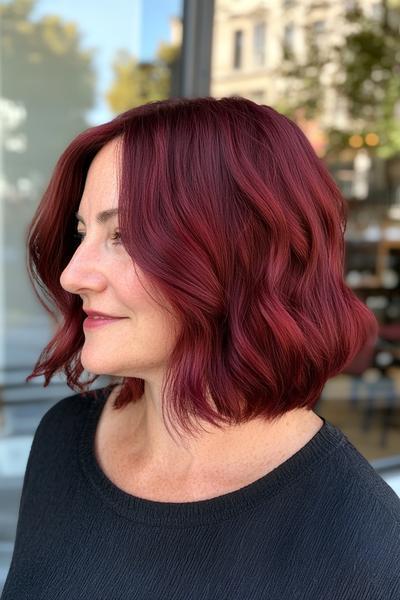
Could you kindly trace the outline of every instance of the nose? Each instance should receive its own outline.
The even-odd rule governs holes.
[[[69,262],[62,272],[59,279],[61,287],[70,293],[79,294],[83,293],[87,290],[96,291],[102,291],[107,284],[106,272],[102,266],[103,261],[99,260],[99,256],[94,247],[81,245],[77,249]]]

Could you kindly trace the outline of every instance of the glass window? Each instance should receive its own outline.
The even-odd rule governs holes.
[[[1,80],[0,115],[2,131],[0,166],[0,522],[8,525],[0,528],[0,594],[11,557],[20,491],[33,434],[42,415],[58,399],[72,394],[62,377],[55,377],[45,389],[40,377],[26,384],[25,379],[32,370],[42,350],[53,335],[56,325],[38,301],[27,275],[25,256],[25,232],[52,173],[56,161],[71,139],[85,128],[104,122],[126,109],[144,102],[173,95],[179,91],[179,66],[182,31],[183,0],[115,0],[111,3],[95,1],[41,0],[37,2],[10,0],[0,2],[1,38]],[[107,378],[99,378],[93,387],[108,383]]]
[[[233,65],[234,69],[239,69],[242,67],[243,35],[243,30],[238,30],[234,32],[234,37],[233,60]]]
[[[321,20],[318,20],[313,23],[313,30],[316,35],[323,33],[325,30],[325,21]]]
[[[283,51],[284,57],[288,57],[293,55],[294,49],[294,37],[295,29],[293,23],[289,23],[284,26],[283,47]]]
[[[262,22],[258,23],[254,26],[253,36],[253,59],[254,65],[259,66],[263,66],[265,63],[265,57],[266,35],[266,23]]]
[[[375,2],[371,5],[370,9],[372,18],[378,21],[381,21],[383,17],[383,4],[380,2]]]

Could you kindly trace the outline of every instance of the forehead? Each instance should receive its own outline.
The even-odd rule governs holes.
[[[100,224],[104,224],[111,220],[115,219],[118,215],[118,208],[110,208],[112,209],[107,209],[99,212],[96,216],[96,221]],[[75,215],[77,221],[84,223],[84,219],[83,215],[79,214],[79,212],[76,212]]]
[[[83,219],[90,214],[95,215],[101,212],[104,212],[100,222],[104,222],[116,216],[115,211],[118,205],[119,174],[120,158],[120,146],[121,140],[118,138],[104,145],[94,158],[90,166],[86,177],[84,189],[78,209],[79,214]],[[115,212],[108,214],[111,209]]]

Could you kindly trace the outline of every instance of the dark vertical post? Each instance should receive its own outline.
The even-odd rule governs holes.
[[[184,4],[183,11],[183,30],[180,96],[189,97],[208,96],[210,92],[210,80],[213,24],[214,12],[214,0],[183,0]]]

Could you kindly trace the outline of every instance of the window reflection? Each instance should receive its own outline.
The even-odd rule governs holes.
[[[94,0],[84,2],[43,0],[28,2],[5,0],[0,2],[1,39],[1,81],[0,114],[2,129],[0,173],[0,491],[0,522],[8,524],[0,532],[0,594],[11,557],[21,487],[33,434],[41,417],[55,401],[72,393],[62,377],[55,377],[46,389],[40,377],[26,385],[25,380],[56,327],[34,295],[25,267],[25,231],[54,168],[56,160],[72,138],[88,127],[107,121],[126,108],[179,93],[183,3],[179,0],[116,0],[112,3],[99,3]],[[98,379],[95,387],[108,384],[108,378]]]

